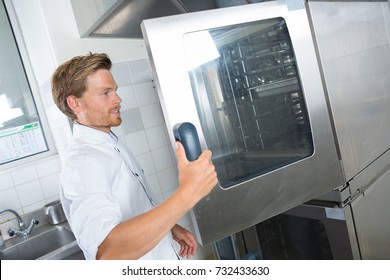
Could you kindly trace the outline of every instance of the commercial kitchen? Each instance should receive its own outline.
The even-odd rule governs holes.
[[[173,193],[178,185],[176,164],[174,128],[183,123],[192,128],[188,146],[212,149],[219,184],[178,223],[195,234],[199,244],[195,260],[390,260],[390,119],[390,6],[388,1],[246,0],[156,0],[129,1],[125,0],[3,0],[0,6],[1,45],[0,105],[0,259],[84,259],[59,202],[59,181],[62,153],[72,135],[72,123],[57,108],[52,100],[50,78],[57,66],[74,56],[97,52],[107,53],[113,61],[112,73],[118,85],[118,93],[122,99],[122,125],[112,129],[127,145],[140,163],[156,198],[162,202]]]

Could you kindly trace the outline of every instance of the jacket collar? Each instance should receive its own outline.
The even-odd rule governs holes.
[[[73,138],[80,138],[85,141],[89,143],[95,144],[108,143],[116,144],[118,141],[118,137],[111,131],[108,133],[80,124],[76,122],[74,122],[73,129]]]

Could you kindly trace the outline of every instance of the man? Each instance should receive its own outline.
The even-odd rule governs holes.
[[[172,196],[162,203],[155,206],[148,192],[142,170],[131,154],[112,132],[111,127],[120,125],[122,121],[120,111],[121,99],[116,92],[117,86],[110,71],[112,63],[106,54],[91,54],[75,57],[61,65],[54,73],[52,79],[52,87],[53,99],[60,110],[74,121],[72,141],[63,153],[60,194],[65,212],[79,245],[87,259],[177,259],[172,243],[172,238],[180,244],[180,257],[189,257],[195,254],[197,242],[190,232],[175,223],[200,200],[210,192],[217,182],[216,172],[211,160],[211,151],[205,150],[196,161],[190,162],[186,159],[184,147],[178,141],[176,151],[179,175],[179,186]]]

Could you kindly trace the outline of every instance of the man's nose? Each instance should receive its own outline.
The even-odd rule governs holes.
[[[118,94],[116,90],[115,92],[114,99],[114,103],[117,104],[121,103],[122,101],[122,100]]]

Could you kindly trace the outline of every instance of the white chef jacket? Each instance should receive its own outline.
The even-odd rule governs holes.
[[[119,142],[117,137],[112,133],[108,133],[75,123],[73,129],[73,138],[63,153],[62,162],[63,166],[60,178],[61,185],[60,194],[66,216],[79,245],[87,259],[95,259],[98,247],[115,226],[125,220],[135,217],[152,209],[152,200],[146,188],[147,186],[142,170],[129,150]],[[172,244],[172,236],[170,231],[154,248],[140,259],[155,259],[159,260],[170,259],[178,259]]]

